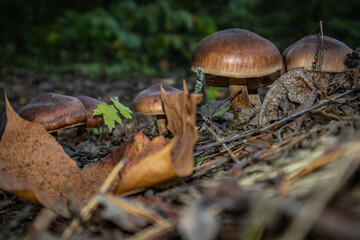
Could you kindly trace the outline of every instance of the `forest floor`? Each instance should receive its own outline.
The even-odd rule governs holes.
[[[300,116],[280,127],[259,130],[248,123],[232,124],[232,112],[209,120],[208,114],[227,98],[228,90],[221,90],[217,100],[212,101],[205,98],[198,108],[196,124],[200,135],[194,150],[195,168],[191,176],[147,189],[141,192],[124,198],[128,203],[136,203],[145,214],[136,216],[103,200],[88,222],[83,222],[81,230],[70,233],[70,239],[256,239],[360,239],[360,157],[360,93],[356,91],[349,92],[335,100],[328,96],[328,104],[309,110],[299,122]],[[30,71],[0,73],[1,108],[4,108],[4,92],[13,106],[23,106],[42,92],[53,92],[74,96],[85,95],[101,99],[109,103],[110,97],[117,96],[124,105],[131,107],[132,101],[139,92],[156,82],[165,82],[182,89],[182,80],[176,77],[143,77],[127,80],[116,80],[103,77],[96,79],[69,75],[53,77]],[[77,213],[69,218],[59,216],[38,205],[24,201],[4,191],[0,191],[0,239],[59,239]],[[99,136],[90,131],[85,139],[63,136],[58,138],[65,151],[82,167],[92,162],[92,153],[109,152],[132,138],[137,132],[142,131],[151,139],[157,135],[153,119],[134,113],[134,120],[125,120],[123,128],[119,124],[112,134],[105,133],[104,141],[99,144]],[[189,89],[193,89],[195,77],[187,81]],[[293,126],[293,122],[301,123],[299,127]]]

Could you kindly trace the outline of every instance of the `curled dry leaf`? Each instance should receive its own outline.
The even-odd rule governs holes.
[[[189,94],[185,81],[183,82],[184,90],[183,94],[173,94],[169,95],[162,89],[161,97],[168,124],[167,123],[167,128],[172,132],[175,137],[178,137],[178,141],[175,148],[172,151],[172,157],[173,169],[179,177],[189,176],[193,171],[194,166],[193,155],[193,147],[198,138],[198,134],[196,128],[196,106],[199,101],[199,94],[193,93]]]
[[[297,68],[290,71],[280,77],[269,90],[265,98],[259,114],[259,126],[261,127],[265,126],[268,122],[279,120],[290,115],[290,112],[294,113],[296,110],[296,106],[303,103],[303,102],[313,90],[316,90],[321,98],[346,89],[351,89],[354,85],[354,76],[358,76],[359,72],[359,69],[350,69],[346,71],[338,73],[329,72],[329,71],[310,70],[303,68]],[[307,103],[306,105],[312,106],[314,102],[311,103]],[[317,98],[311,98],[315,101]]]
[[[64,152],[62,148],[52,136],[48,134],[44,127],[39,124],[27,121],[19,117],[6,99],[7,124],[0,143],[0,188],[13,193],[19,197],[39,203],[61,214],[68,214],[67,203],[69,199],[74,203],[83,201],[91,195],[95,193],[112,168],[112,165],[105,162],[94,165],[84,170],[79,169],[74,161]]]
[[[162,135],[151,140],[145,139],[143,133],[136,134],[133,139],[133,154],[125,153],[121,150],[115,151],[108,157],[114,161],[118,161],[124,157],[129,160],[120,173],[121,179],[116,190],[116,194],[122,194],[133,190],[145,188],[171,179],[175,177],[182,177],[189,176],[193,171],[194,162],[193,157],[193,148],[198,136],[195,126],[195,114],[196,104],[198,100],[198,96],[194,94],[189,94],[185,84],[183,93],[173,93],[169,95],[162,89],[162,99],[166,116],[168,123],[167,127],[173,133],[174,138],[170,140],[165,139]]]
[[[20,197],[43,205],[61,214],[68,214],[67,202],[70,198],[73,204],[81,203],[97,191],[114,166],[122,159],[129,160],[120,173],[121,181],[118,185],[118,179],[114,181],[111,190],[116,189],[116,193],[124,193],[135,189],[144,188],[168,180],[177,176],[182,177],[190,175],[193,170],[193,163],[192,150],[197,138],[197,132],[195,126],[195,111],[198,95],[189,94],[185,87],[184,93],[175,93],[168,96],[164,91],[162,98],[169,123],[168,127],[175,137],[169,141],[162,136],[150,140],[141,132],[135,135],[131,141],[123,145],[99,163],[83,169],[79,169],[74,161],[64,152],[62,148],[52,136],[48,134],[42,125],[33,122],[29,122],[19,117],[6,99],[6,108],[7,123],[0,144],[0,189],[11,192]]]

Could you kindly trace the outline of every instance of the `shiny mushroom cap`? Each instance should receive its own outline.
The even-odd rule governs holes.
[[[104,124],[104,120],[102,116],[95,116],[94,117],[93,112],[97,107],[98,105],[102,104],[106,104],[106,103],[100,100],[88,96],[81,95],[79,96],[75,97],[81,101],[85,108],[86,113],[87,117],[85,129],[93,129],[101,126]]]
[[[283,61],[280,52],[274,44],[268,40],[250,31],[244,29],[234,28],[214,33],[208,36],[198,43],[194,51],[192,58],[192,71],[195,71],[199,67],[203,68],[204,73],[219,76],[237,78],[256,78],[272,74],[283,69]],[[227,86],[225,82],[219,85]]]
[[[74,97],[53,93],[45,93],[33,99],[25,106],[19,111],[19,115],[23,118],[27,120],[32,122],[36,122],[44,126],[45,129],[49,132],[51,132],[66,128],[84,124],[86,123],[86,114],[85,109],[81,101]]]
[[[139,93],[135,98],[133,102],[133,108],[135,112],[147,115],[160,115],[164,114],[164,112],[163,105],[161,99],[161,87],[169,94],[177,92],[178,93],[180,93],[184,92],[180,90],[172,87],[169,85],[165,83],[156,83],[147,89]]]
[[[300,67],[304,67],[309,69],[313,69],[313,62],[315,62],[315,56],[318,51],[320,45],[319,36],[317,35],[309,35],[304,37],[295,43],[290,46],[284,51],[283,56],[286,65],[287,71]],[[352,52],[352,49],[342,42],[336,39],[326,36],[323,37],[324,49],[324,53],[323,57],[322,70],[325,70],[335,72],[340,72],[346,70],[347,68],[345,64],[346,55]]]

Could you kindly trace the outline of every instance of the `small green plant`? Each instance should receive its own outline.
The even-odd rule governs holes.
[[[111,100],[113,103],[113,105],[108,105],[103,103],[97,106],[93,113],[94,117],[96,115],[103,115],[105,125],[108,127],[110,134],[115,127],[115,122],[117,122],[121,124],[121,126],[123,126],[122,121],[118,114],[120,112],[121,115],[127,119],[132,119],[131,115],[132,111],[127,107],[121,103],[119,102],[118,97],[112,97]]]

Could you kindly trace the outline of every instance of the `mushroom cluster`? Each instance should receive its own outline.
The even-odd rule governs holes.
[[[192,70],[195,71],[201,66],[205,74],[206,83],[210,86],[221,87],[229,87],[230,95],[242,88],[242,92],[236,97],[232,99],[232,104],[235,114],[237,114],[237,108],[251,108],[255,105],[260,105],[261,102],[258,96],[258,88],[268,86],[280,76],[285,70],[282,57],[276,46],[268,40],[248,30],[238,28],[228,29],[211,34],[199,42],[195,48],[192,58]]]
[[[206,37],[198,43],[194,50],[192,58],[192,71],[196,71],[200,66],[205,74],[206,83],[210,86],[221,87],[229,87],[230,97],[234,94],[242,87],[242,92],[232,99],[232,105],[236,119],[239,119],[237,108],[251,108],[255,106],[260,106],[262,100],[259,95],[264,97],[269,86],[278,78],[287,71],[300,67],[313,68],[314,58],[319,51],[319,49],[323,51],[322,60],[322,69],[327,71],[338,72],[344,71],[346,67],[345,63],[346,55],[353,51],[345,44],[333,38],[326,36],[310,35],[303,38],[286,49],[282,55],[274,44],[268,40],[248,30],[237,28],[233,28],[216,32]]]
[[[26,120],[39,123],[49,132],[55,132],[67,128],[84,125],[86,129],[91,129],[99,127],[103,124],[103,118],[94,118],[92,115],[93,110],[100,104],[105,102],[89,97],[85,96],[73,97],[55,93],[44,93],[34,98],[18,112],[19,116]]]

